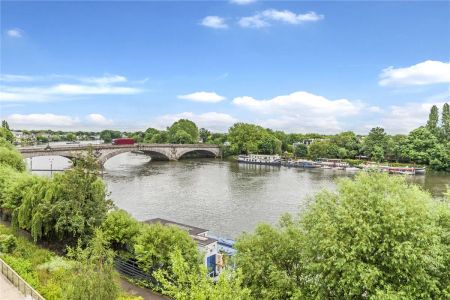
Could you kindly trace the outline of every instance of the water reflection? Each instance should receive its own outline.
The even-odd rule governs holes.
[[[252,231],[259,222],[276,223],[282,214],[288,212],[295,214],[303,209],[311,197],[322,189],[335,189],[335,179],[355,176],[344,171],[315,169],[311,170],[270,166],[244,165],[217,159],[194,159],[175,162],[151,162],[149,157],[141,154],[125,153],[110,159],[105,165],[104,179],[116,205],[128,211],[139,220],[144,220],[157,217],[165,218],[206,228],[222,236],[235,237],[243,231]],[[422,186],[436,196],[444,193],[446,184],[450,183],[450,174],[429,173],[425,176],[409,177],[410,180]]]

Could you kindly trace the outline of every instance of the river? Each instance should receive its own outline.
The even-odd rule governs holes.
[[[265,222],[275,224],[281,215],[287,212],[296,214],[303,209],[314,195],[323,188],[335,189],[335,182],[338,178],[354,176],[343,171],[322,169],[307,170],[294,168],[245,165],[217,159],[190,159],[173,162],[151,162],[149,158],[139,154],[125,153],[109,159],[105,165],[104,179],[110,192],[110,197],[118,207],[126,210],[139,220],[145,220],[158,217],[210,229],[213,234],[225,237],[234,238],[244,231],[251,232],[258,223]],[[420,185],[434,196],[440,197],[446,192],[446,184],[450,184],[450,174],[430,173],[420,176],[412,176],[408,179]],[[52,169],[60,169],[69,166],[69,161],[61,157],[38,157],[33,159],[33,169],[49,169],[51,161]],[[50,174],[42,171],[34,173]]]

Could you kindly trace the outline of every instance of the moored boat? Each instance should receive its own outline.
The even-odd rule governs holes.
[[[250,154],[248,155],[239,155],[238,158],[238,162],[241,163],[253,164],[266,165],[281,166],[281,159],[279,155],[264,155]]]

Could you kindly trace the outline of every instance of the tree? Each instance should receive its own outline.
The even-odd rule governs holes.
[[[124,250],[128,249],[132,250],[133,241],[139,232],[139,225],[137,221],[130,214],[123,210],[115,210],[110,212],[109,212],[104,221],[101,228],[104,234],[105,239],[109,242],[114,250]]]
[[[368,135],[364,140],[363,145],[363,150],[365,155],[371,156],[373,152],[375,147],[377,146],[382,148],[385,153],[387,149],[387,147],[388,137],[383,128],[379,127],[376,127],[371,129]]]
[[[209,142],[208,141],[211,135],[211,132],[208,130],[204,128],[200,128],[199,132],[199,136],[203,143]]]
[[[13,143],[15,139],[13,134],[12,133],[8,128],[4,127],[0,127],[0,138],[2,138],[8,141],[9,142]]]
[[[323,158],[337,158],[339,155],[339,147],[329,141],[315,141],[309,146],[308,151],[310,157],[314,159]]]
[[[114,139],[122,137],[122,133],[118,131],[108,130],[103,130],[100,134],[100,140],[101,138],[104,142],[105,143],[111,143],[113,139]]]
[[[197,127],[195,123],[189,120],[185,119],[180,119],[172,124],[168,129],[169,141],[169,142],[173,143],[177,143],[175,141],[181,136],[179,135],[184,135],[184,133],[180,133],[177,138],[176,136],[179,131],[183,131],[187,133],[190,137],[189,141],[190,140],[193,143],[197,143],[199,138],[198,128]]]
[[[434,134],[426,127],[419,127],[411,132],[408,136],[406,145],[404,149],[406,156],[410,158],[413,161],[422,164],[427,164],[429,163],[437,145],[438,145],[438,140]]]
[[[19,219],[19,226],[24,229],[30,230],[35,241],[43,238],[56,241],[63,241],[68,244],[74,243],[79,239],[86,241],[93,235],[94,229],[100,226],[105,218],[108,211],[112,208],[112,204],[111,200],[106,199],[106,187],[99,175],[98,164],[91,150],[88,155],[80,157],[74,162],[74,167],[61,174],[56,174],[52,180],[46,185],[37,187],[44,194],[36,200],[35,195],[29,192],[25,195],[31,199],[23,199],[29,202],[37,201],[32,206],[32,210],[31,214],[32,218],[31,227],[27,228],[24,224],[29,222],[21,223]]]
[[[301,296],[302,263],[299,259],[302,244],[301,240],[302,238],[298,226],[295,226],[291,218],[286,214],[281,220],[278,227],[273,227],[270,225],[262,224],[257,227],[254,234],[245,234],[240,237],[235,245],[237,252],[235,259],[237,264],[242,271],[243,279],[243,285],[249,288],[251,291],[253,299],[294,299]]]
[[[48,137],[43,135],[40,135],[36,137],[36,140],[41,143],[48,143],[49,141]]]
[[[145,131],[144,136],[144,142],[147,143],[151,143],[154,136],[160,132],[160,131],[154,128],[149,128]]]
[[[77,138],[75,134],[74,133],[70,133],[66,135],[66,139],[69,141],[75,141]]]
[[[174,135],[170,137],[170,143],[177,144],[192,144],[196,143],[196,139],[195,141],[190,134],[185,131],[181,129],[174,134]]]
[[[340,158],[349,157],[353,158],[358,154],[361,147],[359,140],[355,133],[351,131],[347,131],[336,135],[331,138],[331,142],[337,145],[338,147],[346,150],[345,152],[341,150],[340,152],[346,154],[344,155],[340,155]]]
[[[447,103],[445,103],[443,107],[442,114],[441,123],[442,121],[442,130],[444,138],[444,141],[450,141],[450,105]]]
[[[190,299],[203,300],[214,299],[229,300],[233,300],[237,299],[241,300],[250,299],[249,290],[241,287],[241,277],[239,271],[225,271],[220,274],[216,283],[208,276],[204,265],[194,269],[185,260],[180,250],[176,249],[170,255],[170,259],[172,274],[165,270],[157,270],[154,274],[156,279],[162,287],[162,292],[173,299],[178,300],[186,300]]]
[[[2,138],[0,136],[0,165],[6,165],[11,167],[18,171],[24,171],[26,167],[21,154],[8,142]]]
[[[10,128],[8,122],[6,120],[2,120],[2,126],[1,127],[6,129],[9,130],[10,130]]]
[[[169,138],[168,133],[167,131],[160,131],[160,132],[153,135],[150,142],[152,143],[156,143],[161,144],[167,143],[169,142]]]
[[[434,134],[437,134],[438,128],[439,117],[439,113],[438,109],[436,105],[433,105],[430,111],[429,117],[426,126],[428,130]]]
[[[382,162],[384,159],[384,150],[381,146],[377,145],[376,144],[373,148],[373,149],[370,156],[371,156],[372,160],[376,161],[377,162]]]
[[[258,144],[261,140],[263,136],[266,132],[264,128],[253,124],[241,123],[237,123],[229,128],[228,135],[228,140],[231,144],[232,151],[237,154],[247,153],[246,154],[258,152]]]
[[[167,226],[159,223],[153,224],[145,224],[136,238],[134,245],[134,252],[135,258],[140,268],[149,274],[151,274],[158,269],[169,272],[171,275],[171,267],[170,254],[177,249],[181,252],[182,256],[192,269],[197,269],[201,261],[200,255],[196,244],[187,232],[174,226]]]
[[[113,262],[114,254],[112,250],[108,249],[106,240],[101,231],[97,230],[93,238],[89,243],[88,248],[82,249],[80,242],[76,248],[70,248],[68,256],[75,261],[75,267],[71,269],[63,293],[64,299],[73,300],[81,300],[88,299],[105,300],[116,299],[119,294],[118,276],[115,271]]]
[[[282,142],[279,140],[274,136],[266,132],[265,134],[264,132],[261,138],[258,142],[257,145],[258,153],[263,154],[281,154],[282,146]]]
[[[297,143],[294,147],[294,155],[297,157],[304,157],[308,156],[308,148],[305,144],[301,143]]]
[[[236,242],[237,253],[236,260],[243,271],[244,285],[250,288],[255,299],[263,299],[443,299],[448,297],[450,282],[448,271],[450,264],[450,210],[448,202],[437,201],[416,185],[407,183],[406,179],[381,173],[359,173],[355,179],[344,179],[338,182],[338,187],[336,192],[323,191],[316,195],[315,199],[297,221],[285,217],[278,229],[268,225],[260,225],[254,235],[245,235]]]

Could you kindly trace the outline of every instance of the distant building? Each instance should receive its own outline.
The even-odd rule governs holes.
[[[197,244],[200,251],[204,256],[204,263],[211,277],[217,276],[221,271],[223,267],[223,258],[219,251],[218,240],[208,237],[208,230],[197,227],[168,220],[159,218],[143,221],[148,224],[161,223],[159,224],[170,226],[175,226],[181,229],[186,231],[190,236]]]

